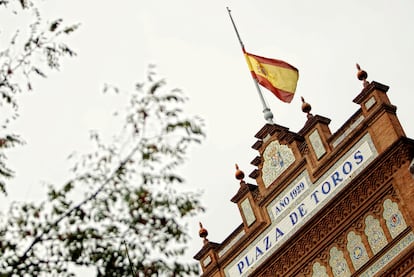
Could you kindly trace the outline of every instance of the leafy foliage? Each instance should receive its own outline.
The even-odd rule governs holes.
[[[13,203],[7,212],[0,215],[0,276],[32,276],[45,275],[74,276],[70,269],[77,265],[95,268],[98,276],[148,276],[155,275],[178,276],[190,275],[198,272],[198,265],[180,260],[185,251],[188,238],[185,220],[203,210],[199,201],[199,193],[186,191],[181,186],[184,180],[177,172],[178,167],[184,162],[190,146],[201,142],[204,136],[202,119],[188,116],[184,111],[186,99],[180,90],[168,88],[164,80],[158,79],[151,66],[145,83],[136,84],[133,91],[125,93],[116,87],[107,85],[103,92],[114,92],[118,97],[128,97],[127,107],[116,114],[124,125],[111,143],[105,143],[97,132],[91,132],[92,151],[83,155],[72,155],[71,178],[61,186],[50,185],[46,199],[39,203]],[[36,6],[36,0],[0,0],[0,22],[5,19],[8,24],[0,24],[0,42],[5,42],[7,46],[0,45],[0,107],[2,111],[0,122],[0,190],[6,195],[6,180],[15,174],[7,165],[6,150],[24,142],[19,136],[9,131],[10,123],[18,117],[18,94],[32,91],[35,78],[46,78],[49,70],[59,70],[62,58],[76,56],[75,52],[65,43],[66,36],[77,29],[79,25],[64,25],[62,18],[45,22]],[[17,23],[15,32],[7,33],[3,26],[11,27],[7,19],[23,19],[23,24]],[[27,23],[28,29],[20,28]]]
[[[66,35],[70,34],[77,29],[78,25],[70,25],[64,26],[61,18],[50,22],[46,22],[42,19],[39,11],[36,7],[34,1],[26,0],[0,0],[0,107],[2,111],[0,119],[0,191],[6,194],[6,179],[13,176],[13,171],[6,166],[7,157],[4,150],[18,144],[24,143],[19,136],[11,133],[8,129],[9,123],[18,117],[18,103],[17,98],[19,93],[33,90],[32,81],[34,77],[40,77],[45,78],[47,70],[59,70],[61,59],[66,56],[75,56],[76,54],[64,41]],[[20,27],[27,22],[27,29]],[[13,31],[5,30],[4,25]],[[13,25],[17,25],[14,30]],[[2,42],[6,43],[4,47]]]
[[[72,264],[97,268],[97,276],[159,276],[183,276],[198,273],[198,265],[180,261],[180,257],[184,254],[188,237],[185,220],[203,210],[200,204],[198,193],[186,191],[179,185],[185,181],[177,172],[178,167],[185,161],[188,149],[192,144],[200,142],[204,136],[202,119],[195,117],[190,117],[184,113],[185,98],[180,90],[167,88],[165,81],[156,79],[155,73],[150,69],[147,82],[137,84],[132,92],[128,93],[128,106],[116,114],[124,123],[119,133],[110,144],[105,144],[97,132],[90,133],[94,147],[93,151],[80,156],[76,155],[71,156],[73,177],[59,188],[50,185],[47,200],[39,204],[13,204],[0,230],[0,274],[21,276],[25,274],[36,275],[42,273],[59,274],[59,276],[72,276],[67,265]],[[116,87],[107,86],[105,91],[113,91],[121,97],[125,94]],[[79,202],[80,191],[84,194],[83,200]]]

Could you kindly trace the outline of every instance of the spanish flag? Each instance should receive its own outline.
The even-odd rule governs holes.
[[[261,85],[269,90],[281,100],[281,101],[289,103],[292,101],[296,88],[299,76],[298,69],[287,63],[281,60],[271,59],[251,54],[243,50],[245,57],[253,78]]]

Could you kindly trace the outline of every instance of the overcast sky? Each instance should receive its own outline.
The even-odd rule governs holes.
[[[111,83],[125,89],[133,88],[134,83],[144,79],[148,63],[156,64],[160,75],[166,78],[169,85],[183,89],[189,99],[189,112],[205,118],[207,137],[203,144],[192,149],[188,162],[183,171],[188,188],[205,192],[202,199],[207,212],[194,219],[190,231],[194,238],[191,242],[189,258],[203,246],[198,234],[198,220],[202,222],[209,232],[209,240],[221,243],[242,221],[236,205],[229,200],[239,189],[239,183],[234,177],[234,164],[238,163],[247,176],[255,167],[249,164],[258,153],[250,147],[256,140],[253,135],[265,124],[262,107],[226,10],[229,5],[247,51],[257,55],[284,60],[298,68],[300,76],[295,97],[291,104],[282,103],[264,88],[263,93],[275,117],[275,122],[297,132],[303,127],[307,117],[301,110],[301,95],[312,105],[312,112],[332,119],[330,126],[332,134],[360,107],[351,101],[362,90],[362,84],[356,77],[356,61],[368,72],[368,79],[391,86],[388,95],[392,103],[397,106],[397,114],[408,136],[414,137],[414,127],[410,120],[412,116],[412,69],[414,62],[414,1],[357,0],[339,1],[273,1],[267,0],[245,1],[194,0],[158,1],[125,0],[121,1],[84,0],[46,0],[42,10],[50,18],[62,17],[66,22],[81,23],[81,28],[70,37],[70,45],[79,53],[76,58],[65,61],[60,72],[49,74],[48,80],[36,82],[35,93],[22,97],[21,116],[13,127],[27,140],[27,145],[13,151],[11,161],[17,174],[10,191],[10,199],[29,200],[45,197],[42,181],[62,182],[67,171],[66,156],[74,150],[86,150],[88,145],[88,129],[110,130],[106,119],[112,104],[103,98],[101,93],[104,83]],[[255,180],[246,177],[247,182],[255,184]]]

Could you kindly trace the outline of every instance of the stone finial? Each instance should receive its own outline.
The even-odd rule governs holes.
[[[304,98],[302,97],[301,96],[302,104],[302,111],[307,114],[307,118],[309,119],[314,116],[310,113],[311,109],[311,105],[309,103],[305,102]]]
[[[236,164],[235,163],[236,171],[235,176],[237,180],[240,180],[240,182],[244,182],[244,176],[245,176],[243,171],[239,169],[238,165]]]
[[[370,83],[367,80],[368,75],[366,71],[362,70],[358,63],[356,63],[356,66],[358,70],[357,74],[357,78],[362,81],[363,81],[363,87],[365,87]]]
[[[203,237],[203,243],[206,244],[208,243],[208,238],[207,240],[208,233],[207,229],[203,228],[203,226],[201,222],[199,222],[200,229],[199,231],[199,235],[202,239]]]

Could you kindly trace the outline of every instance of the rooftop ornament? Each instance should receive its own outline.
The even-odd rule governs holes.
[[[206,244],[209,242],[207,238],[208,234],[208,233],[207,229],[204,228],[201,222],[199,222],[200,229],[199,231],[199,235],[202,239],[203,237],[203,243]]]
[[[358,63],[357,62],[356,66],[358,70],[357,74],[357,78],[362,81],[363,81],[363,87],[365,87],[370,83],[367,80],[368,75],[366,71],[362,70]]]
[[[243,178],[244,180],[244,176],[245,176],[243,171],[239,169],[238,165],[237,164],[235,165],[236,169],[235,177],[238,181],[239,179],[242,184],[244,182]]]
[[[302,97],[301,96],[302,103],[302,107],[301,107],[303,112],[307,114],[307,118],[309,119],[313,117],[313,116],[310,112],[312,107],[311,106],[309,103],[305,102],[304,98]]]

